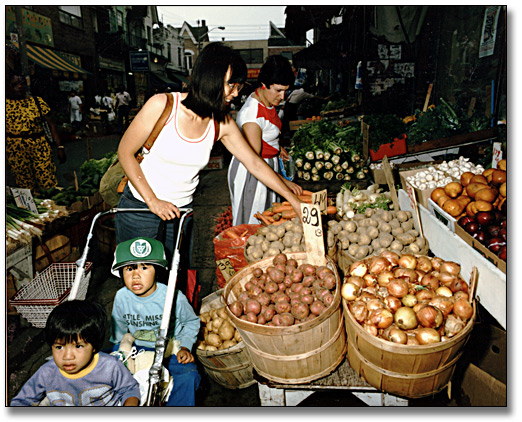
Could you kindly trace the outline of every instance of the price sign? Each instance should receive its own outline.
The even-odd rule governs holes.
[[[395,210],[399,210],[400,208],[395,187],[394,182],[394,178],[392,172],[391,167],[388,161],[388,157],[385,155],[382,161],[384,171],[386,180],[388,185],[391,196],[392,201]]]
[[[14,188],[10,188],[12,194],[16,204],[19,208],[23,208],[28,210],[38,215],[38,210],[35,202],[31,192],[29,189]]]
[[[224,258],[226,259],[217,260],[216,263],[227,283],[233,276],[234,276],[236,272],[228,258]]]
[[[492,168],[498,168],[498,163],[502,158],[502,154],[501,143],[499,142],[494,142],[493,145],[492,164]]]
[[[312,204],[318,205],[320,210],[322,214],[326,214],[327,206],[327,191],[325,188],[324,190],[312,193]]]
[[[325,250],[321,213],[318,205],[312,204],[306,204],[302,203],[301,207],[305,244],[309,262],[314,265],[326,265]]]

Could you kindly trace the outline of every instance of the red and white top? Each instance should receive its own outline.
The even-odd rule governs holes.
[[[192,202],[193,194],[199,182],[199,172],[208,164],[215,137],[215,128],[212,118],[202,136],[196,139],[187,138],[180,131],[178,121],[178,111],[181,99],[181,93],[173,93],[174,99],[172,112],[163,129],[157,138],[149,153],[144,154],[144,158],[140,165],[147,181],[158,198],[172,203],[178,207],[182,207]],[[129,186],[134,197],[142,201],[144,200],[129,181]]]
[[[257,124],[262,129],[262,143],[261,158],[272,158],[278,155],[279,151],[279,136],[281,129],[281,121],[276,111],[275,107],[268,107],[251,96],[249,96],[239,112],[236,119],[237,124],[241,128],[246,123],[252,122]]]

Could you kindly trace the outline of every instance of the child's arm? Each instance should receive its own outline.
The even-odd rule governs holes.
[[[182,349],[184,346],[188,351],[192,350],[193,346],[197,339],[201,324],[201,320],[195,313],[192,307],[183,293],[177,290],[176,301],[176,314],[174,335],[176,339],[180,341]]]
[[[136,397],[128,397],[130,398],[126,399],[123,405],[124,406],[139,406],[139,402],[140,402],[138,398]]]
[[[10,401],[10,406],[38,406],[41,401],[43,400],[46,395],[46,391],[45,386],[43,382],[47,377],[43,375],[43,367],[41,367],[23,386],[19,393]]]

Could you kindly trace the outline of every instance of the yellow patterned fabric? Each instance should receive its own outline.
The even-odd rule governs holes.
[[[6,99],[5,127],[6,133],[6,157],[16,180],[17,187],[33,190],[37,188],[48,189],[57,185],[56,170],[51,147],[45,137],[38,108],[33,97],[19,100]],[[37,97],[44,115],[50,111],[49,107],[41,98]]]

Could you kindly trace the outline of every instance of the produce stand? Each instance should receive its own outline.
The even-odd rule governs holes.
[[[337,369],[329,375],[318,380],[305,384],[278,384],[259,376],[254,370],[254,377],[258,383],[261,406],[295,406],[314,393],[314,392],[332,390],[341,390],[351,393],[369,406],[408,406],[408,400],[403,398],[386,393],[375,388],[361,379],[350,366],[346,358]]]
[[[419,212],[424,232],[430,243],[430,249],[434,255],[447,260],[458,260],[461,265],[463,277],[468,281],[467,277],[471,274],[472,267],[477,267],[479,278],[477,290],[477,299],[481,304],[497,321],[506,330],[507,318],[507,285],[506,274],[486,259],[475,249],[454,233],[425,208],[419,204]],[[405,191],[400,188],[398,196],[402,210],[412,210],[409,198]]]

